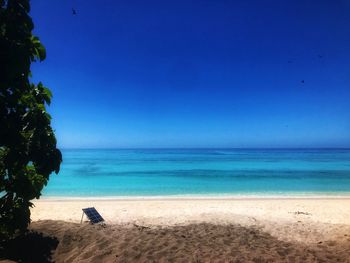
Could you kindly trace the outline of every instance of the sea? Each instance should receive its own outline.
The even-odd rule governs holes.
[[[138,197],[187,196],[261,196],[288,195],[317,196],[330,195],[337,196],[350,195],[350,149],[63,149],[63,161],[59,174],[52,174],[48,183],[43,192],[43,198],[62,197],[94,198],[99,197]]]

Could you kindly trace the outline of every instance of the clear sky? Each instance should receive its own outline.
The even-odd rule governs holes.
[[[50,110],[60,147],[228,147],[350,147],[350,0],[292,0],[288,1],[250,0],[233,1],[213,0],[140,1],[130,0],[32,0],[32,14],[35,25],[35,32],[47,48],[47,60],[33,66],[34,81],[42,81],[53,91],[54,97]],[[76,15],[72,15],[72,8],[76,10]]]

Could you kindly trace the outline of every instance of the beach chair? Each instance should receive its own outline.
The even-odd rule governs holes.
[[[88,218],[92,224],[97,224],[102,223],[102,225],[105,221],[102,217],[97,211],[94,207],[89,207],[91,208],[84,208],[82,209],[83,213],[82,215],[81,222],[82,223],[84,215],[85,214]]]

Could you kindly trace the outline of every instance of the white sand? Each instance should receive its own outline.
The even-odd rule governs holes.
[[[198,199],[193,198],[189,199],[184,198],[178,199],[114,199],[110,200],[98,199],[83,200],[65,199],[42,199],[35,202],[35,208],[32,209],[32,217],[33,221],[46,219],[61,220],[75,222],[80,222],[82,212],[82,208],[94,206],[103,216],[108,223],[118,223],[141,222],[153,225],[165,225],[184,224],[190,222],[228,223],[235,222],[238,216],[259,220],[297,222],[302,219],[309,222],[339,224],[350,224],[350,198],[343,198],[240,198],[222,199],[218,198]]]
[[[224,199],[216,198],[184,199],[145,199],[79,200],[71,200],[65,199],[57,200],[43,199],[35,202],[35,207],[32,211],[32,220],[60,220],[79,223],[82,215],[82,208],[94,206],[109,224],[134,224],[146,226],[165,226],[184,225],[194,223],[232,224],[251,225],[257,225],[277,237],[283,237],[288,240],[293,239],[300,241],[316,240],[321,235],[335,235],[346,226],[350,227],[350,198],[238,198]],[[320,235],[306,236],[307,231],[313,231]]]

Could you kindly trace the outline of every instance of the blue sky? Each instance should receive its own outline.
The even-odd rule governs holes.
[[[33,65],[34,82],[41,81],[51,89],[54,95],[50,110],[59,145],[63,148],[126,147],[350,147],[350,1],[333,0],[323,1],[263,1],[259,0],[225,1],[185,1],[49,0],[36,0],[32,2],[31,14],[35,23],[35,32],[47,48],[47,58],[44,62]],[[72,7],[78,14],[72,14]]]

